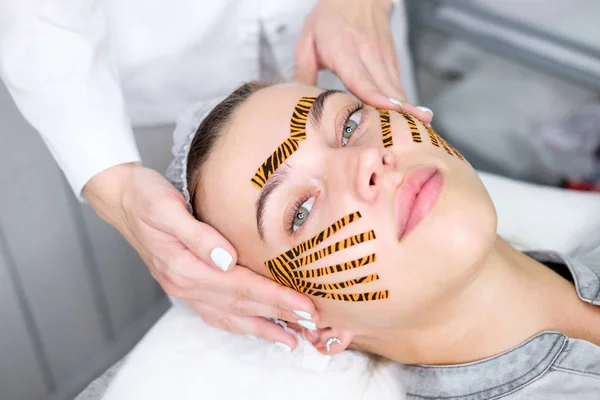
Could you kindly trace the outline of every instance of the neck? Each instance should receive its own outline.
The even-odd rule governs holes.
[[[365,335],[361,348],[405,364],[418,364],[441,365],[464,363],[479,360],[499,354],[522,343],[538,333],[545,331],[558,331],[570,336],[599,341],[600,323],[590,331],[589,326],[583,328],[578,321],[589,320],[591,315],[595,315],[594,320],[600,320],[598,308],[589,305],[579,299],[573,285],[550,269],[516,250],[498,237],[490,255],[470,283],[460,293],[428,310],[424,318],[401,327],[371,332]]]

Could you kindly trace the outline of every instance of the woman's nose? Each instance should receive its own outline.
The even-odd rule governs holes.
[[[358,196],[366,202],[372,202],[376,200],[381,189],[383,176],[386,171],[395,168],[395,161],[392,155],[386,150],[382,148],[370,148],[362,150],[358,160],[358,172],[356,175],[356,183]]]

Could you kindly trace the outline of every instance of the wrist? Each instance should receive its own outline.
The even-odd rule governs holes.
[[[87,182],[82,191],[82,194],[100,217],[106,221],[114,225],[120,218],[123,208],[123,198],[125,190],[130,184],[134,171],[138,168],[142,168],[141,163],[124,163],[109,168],[95,175]]]

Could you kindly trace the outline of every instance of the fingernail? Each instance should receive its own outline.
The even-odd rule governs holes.
[[[388,100],[393,104],[397,105],[401,108],[403,107],[402,102],[398,100],[393,98],[389,98]]]
[[[298,310],[293,310],[294,313],[300,317],[305,319],[312,320],[312,317],[310,313],[304,311]]]
[[[210,255],[211,259],[216,266],[223,271],[227,271],[230,266],[232,260],[232,256],[228,252],[222,248],[217,247],[212,250]]]
[[[433,111],[430,109],[424,106],[417,106],[418,109],[422,111],[427,112],[431,114],[433,117]]]
[[[314,331],[316,330],[316,324],[312,322],[304,320],[300,320],[299,319],[298,324],[305,328],[309,330]]]
[[[280,342],[274,342],[275,345],[284,351],[289,353],[290,351],[291,353],[291,348],[285,344]]]

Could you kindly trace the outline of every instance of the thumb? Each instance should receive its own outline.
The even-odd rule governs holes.
[[[295,50],[295,68],[294,81],[300,83],[308,85],[317,85],[318,67],[318,63],[317,54],[314,41],[312,35],[306,31],[301,34]]]
[[[237,253],[231,244],[218,232],[212,227],[195,219],[184,207],[178,208],[169,212],[169,233],[177,239],[196,256],[208,265],[214,266],[223,271],[231,270],[237,263]]]

